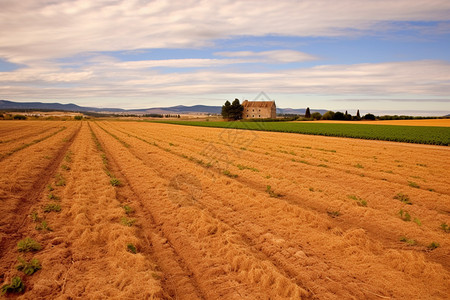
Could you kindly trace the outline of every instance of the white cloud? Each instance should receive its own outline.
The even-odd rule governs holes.
[[[227,57],[243,57],[252,59],[255,61],[269,63],[285,63],[298,62],[309,61],[317,59],[315,56],[298,51],[292,50],[273,50],[271,51],[264,51],[260,52],[248,51],[238,51],[232,52],[228,51],[224,52],[219,52],[215,53],[215,55]]]
[[[151,97],[158,95],[167,96],[213,94],[255,94],[263,90],[270,93],[299,94],[334,95],[369,95],[380,98],[397,98],[392,95],[409,95],[422,98],[431,97],[447,97],[450,93],[450,63],[434,60],[369,64],[343,65],[329,65],[287,70],[277,70],[262,72],[242,72],[229,70],[204,68],[181,73],[166,73],[156,70],[147,70],[142,67],[155,66],[154,62],[137,62],[136,66],[129,62],[125,63],[117,62],[102,58],[92,65],[84,66],[80,69],[39,67],[0,73],[0,92],[5,98],[31,95],[35,98],[48,99],[55,98],[74,99],[110,97],[110,98]],[[207,62],[193,60],[193,65],[199,66]],[[59,86],[64,82],[72,84],[68,86]],[[169,66],[166,59],[161,65]],[[34,88],[37,83],[40,88]]]
[[[198,47],[210,44],[216,39],[222,39],[234,36],[259,36],[272,35],[295,36],[344,36],[367,33],[391,28],[391,21],[450,21],[450,2],[446,0],[383,0],[379,1],[361,0],[346,0],[334,1],[316,0],[300,1],[290,0],[270,1],[231,1],[227,0],[207,1],[182,0],[145,2],[124,0],[120,1],[99,0],[95,1],[85,0],[68,1],[2,0],[0,14],[0,57],[15,63],[27,63],[38,60],[72,56],[80,53],[89,52],[130,50],[152,48],[171,48]],[[447,25],[440,25],[441,30],[447,31]]]

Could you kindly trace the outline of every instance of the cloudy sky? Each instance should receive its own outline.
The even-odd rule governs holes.
[[[311,0],[300,1],[286,0],[253,1],[211,0],[207,1],[191,0],[151,1],[121,0],[0,0],[0,99],[25,102],[30,101],[73,103],[86,106],[136,108],[179,105],[222,105],[226,99],[253,99],[263,91],[281,107],[330,109],[380,113],[408,113],[431,114],[450,113],[450,0],[341,0],[337,1]]]

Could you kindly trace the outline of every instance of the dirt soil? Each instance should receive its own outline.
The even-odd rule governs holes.
[[[372,299],[447,299],[450,292],[450,248],[449,229],[441,224],[450,224],[450,178],[449,173],[450,147],[444,147],[293,134],[196,127],[140,122],[76,121],[66,122],[2,121],[0,129],[0,285],[10,283],[13,277],[19,276],[25,285],[24,293],[6,294],[6,298],[31,299]],[[31,276],[17,270],[18,256],[26,260],[38,259],[43,267]],[[41,250],[19,253],[17,243],[28,236],[41,244]]]

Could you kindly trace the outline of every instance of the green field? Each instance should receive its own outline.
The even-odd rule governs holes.
[[[450,143],[450,128],[448,127],[407,126],[389,125],[348,124],[296,122],[219,122],[197,121],[157,121],[160,122],[182,125],[224,128],[228,128],[283,132],[318,135],[366,139],[426,144],[441,145],[448,146]]]

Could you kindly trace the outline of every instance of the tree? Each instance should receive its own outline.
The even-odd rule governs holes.
[[[334,116],[335,113],[332,111],[327,111],[322,117],[323,120],[332,120]]]
[[[311,117],[316,120],[320,120],[322,117],[322,116],[319,112],[316,112],[312,113]]]
[[[305,114],[305,118],[311,118],[311,115],[309,107],[307,107]]]
[[[359,121],[360,117],[361,119],[360,115],[359,108],[357,111],[356,117]]]
[[[242,114],[244,109],[242,105],[240,103],[239,99],[236,98],[232,103],[231,106],[229,116],[229,118],[233,120],[237,120],[242,119]]]
[[[376,119],[374,115],[369,113],[365,115],[364,114],[363,119],[368,120],[374,120]]]
[[[231,103],[227,100],[223,106],[222,105],[222,109],[221,113],[223,118],[225,119],[229,119],[230,117],[230,115]]]
[[[345,120],[345,115],[341,112],[336,112],[334,115],[333,119],[336,120]]]

